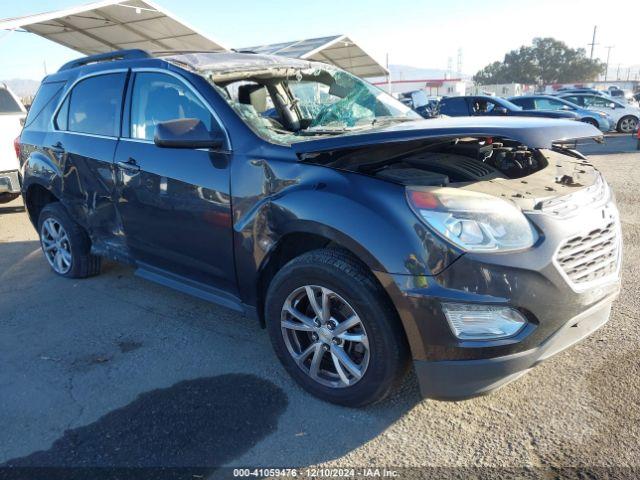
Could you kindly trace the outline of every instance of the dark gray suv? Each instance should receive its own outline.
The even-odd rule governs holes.
[[[72,62],[43,80],[18,141],[22,192],[29,216],[40,235],[43,253],[55,274],[74,279],[99,274],[102,257],[132,264],[140,276],[246,314],[267,328],[277,355],[288,372],[307,390],[328,401],[356,407],[382,399],[402,379],[412,359],[424,396],[457,399],[485,393],[521,375],[541,361],[582,339],[606,322],[618,291],[621,250],[620,225],[613,195],[599,172],[581,155],[565,146],[576,138],[600,138],[600,131],[582,122],[527,118],[466,118],[425,120],[379,89],[339,69],[322,64],[279,57],[230,53],[195,53],[160,56],[137,50],[98,55]]]

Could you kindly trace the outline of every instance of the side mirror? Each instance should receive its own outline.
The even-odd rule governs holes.
[[[573,110],[570,106],[566,105],[564,105],[561,107],[561,111],[562,110],[568,111]]]
[[[214,132],[208,131],[203,122],[194,118],[186,118],[157,123],[155,131],[154,142],[158,147],[169,148],[197,149],[200,148],[221,148],[224,144],[223,133],[218,131]]]
[[[494,111],[498,114],[502,115],[506,115],[508,112],[508,110],[504,107],[503,107],[499,106],[501,107],[495,107]]]
[[[609,104],[609,107],[613,109],[616,109],[616,104],[612,102],[612,103]]]

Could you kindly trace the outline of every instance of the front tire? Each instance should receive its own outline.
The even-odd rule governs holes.
[[[638,125],[638,118],[631,116],[625,116],[620,119],[618,123],[617,130],[621,133],[630,133],[634,132]]]
[[[278,272],[271,283],[267,294],[265,312],[268,331],[276,354],[290,375],[307,391],[326,401],[352,407],[357,407],[376,402],[386,397],[406,373],[408,364],[408,350],[405,337],[395,310],[382,289],[365,267],[346,252],[328,249],[309,252],[291,261]]]
[[[100,273],[101,258],[90,253],[91,242],[85,230],[71,218],[63,206],[56,202],[46,205],[39,214],[38,227],[42,249],[45,257],[53,271],[58,275],[69,278],[85,278]]]

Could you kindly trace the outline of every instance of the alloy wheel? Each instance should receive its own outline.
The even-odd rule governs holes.
[[[71,245],[67,233],[59,222],[53,218],[47,218],[42,225],[40,235],[42,247],[46,258],[56,273],[63,275],[68,273],[72,265]]]
[[[363,323],[351,305],[338,294],[327,288],[319,286],[307,285],[294,290],[285,300],[281,314],[281,331],[289,353],[299,368],[315,381],[330,388],[343,388],[352,386],[362,379],[368,367],[370,355],[368,336]]]
[[[629,133],[633,132],[636,128],[638,124],[638,120],[634,118],[625,118],[620,122],[620,127],[621,131],[625,133]]]

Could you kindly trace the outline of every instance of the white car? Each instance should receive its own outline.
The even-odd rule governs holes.
[[[558,95],[559,97],[585,108],[595,110],[599,110],[608,113],[613,119],[616,125],[617,131],[623,133],[631,133],[636,130],[640,116],[640,108],[619,101],[607,96],[587,93],[566,93]]]
[[[0,83],[0,204],[9,202],[19,196],[20,190],[20,186],[18,173],[19,165],[16,151],[14,141],[20,134],[22,127],[22,123],[26,116],[26,110],[18,98],[6,85]]]

